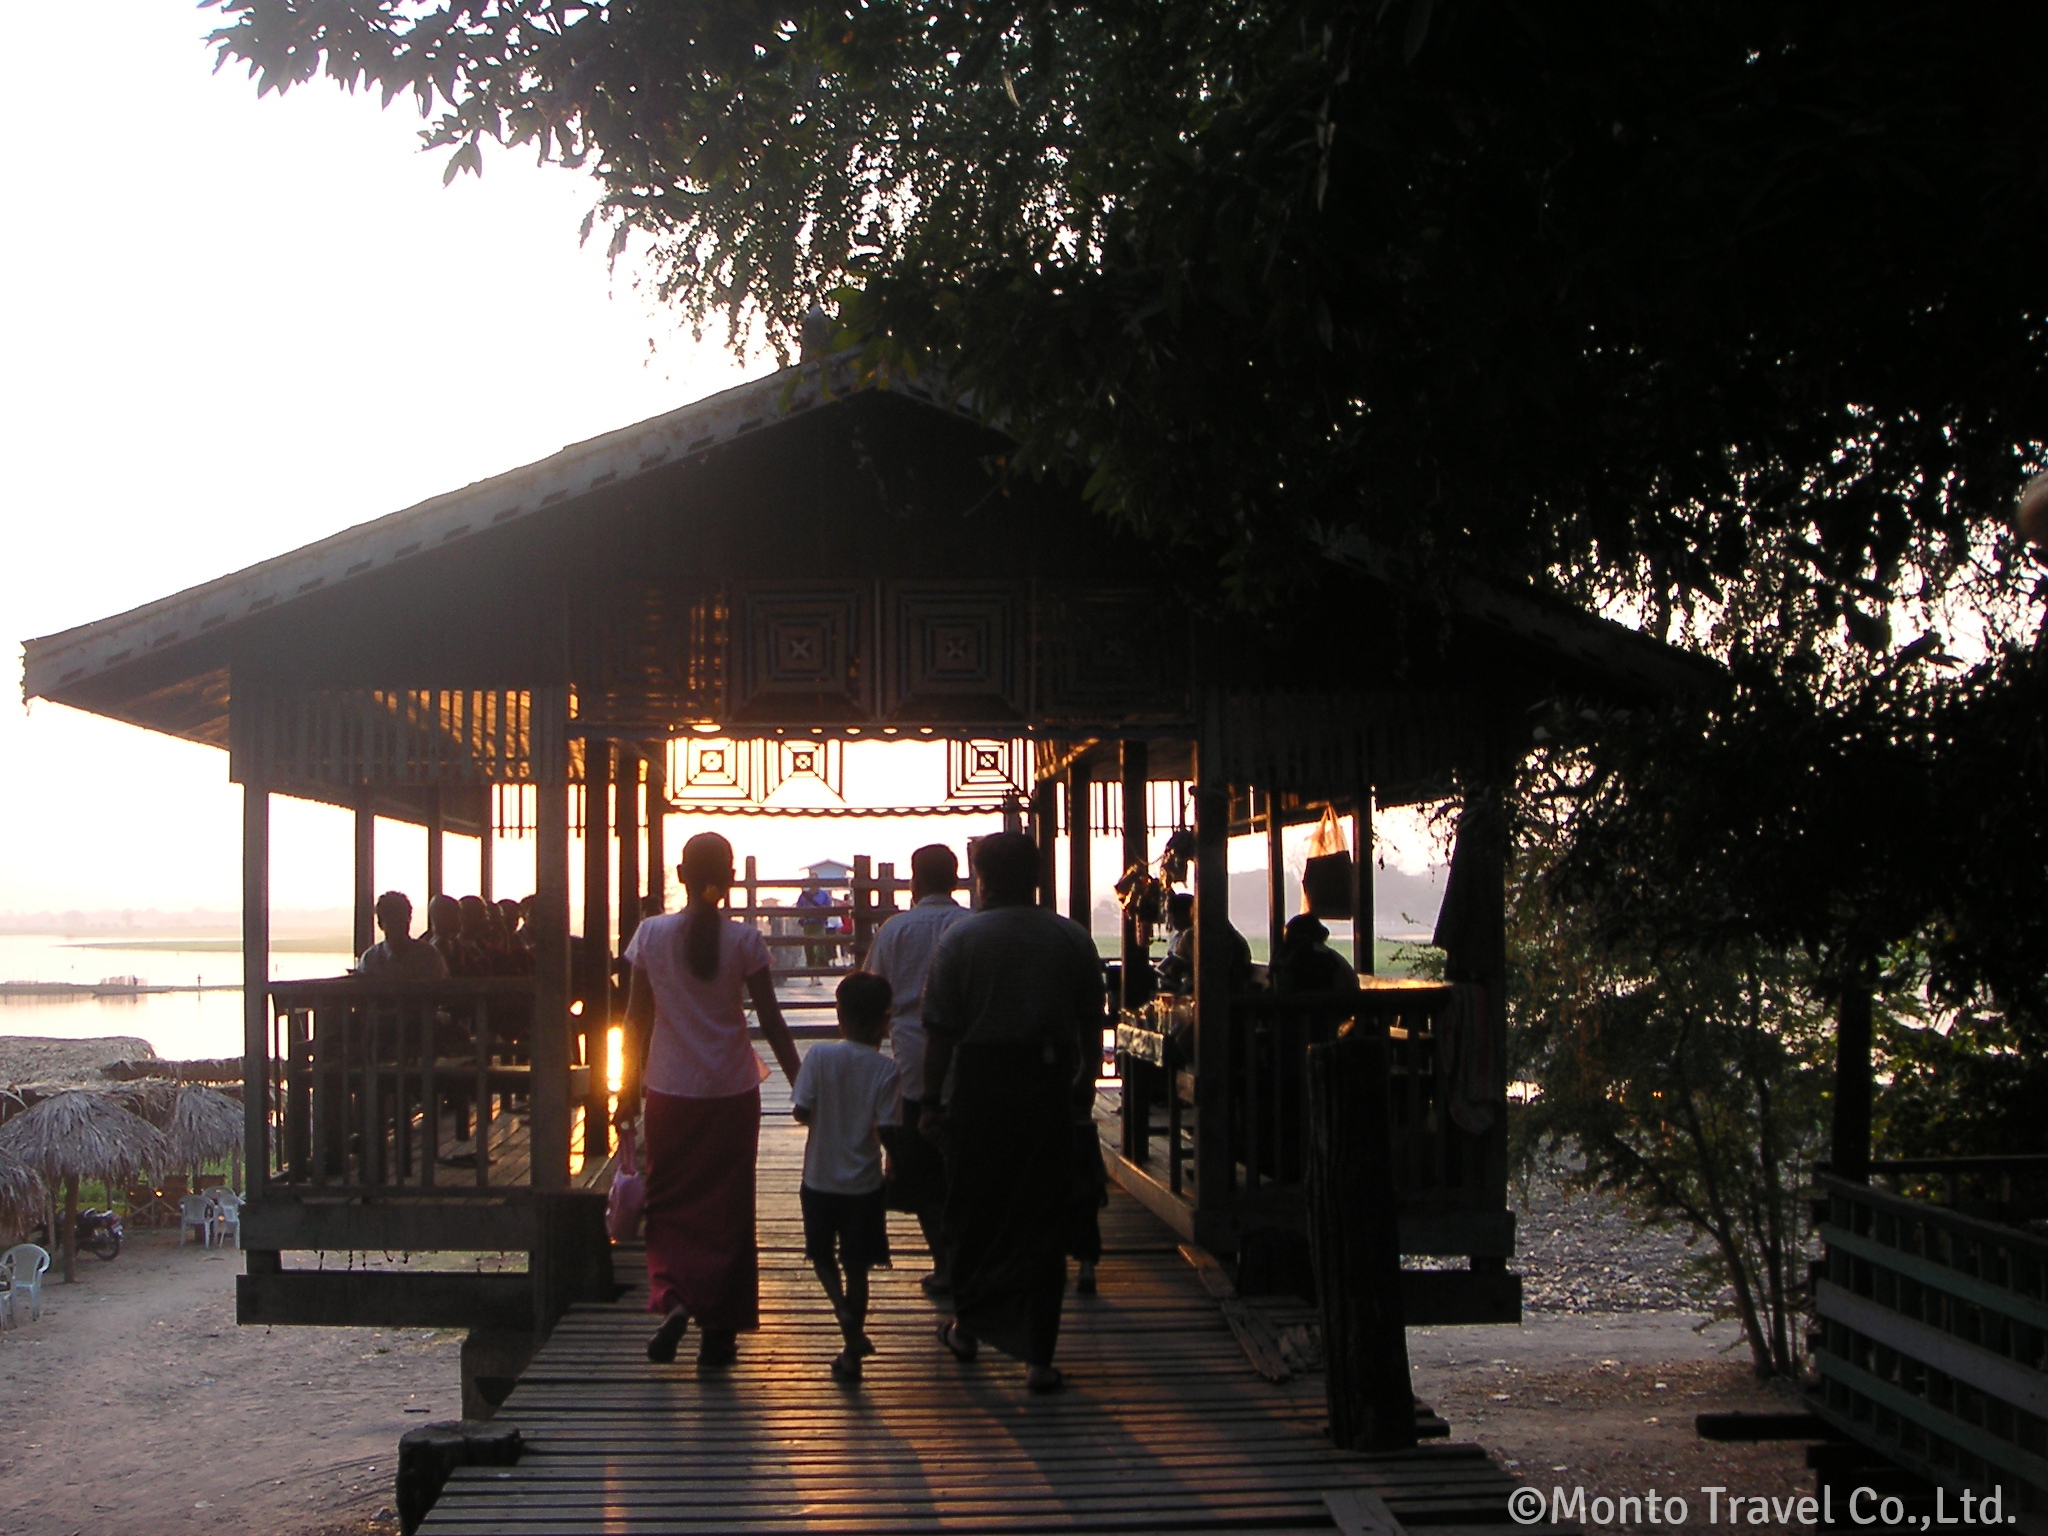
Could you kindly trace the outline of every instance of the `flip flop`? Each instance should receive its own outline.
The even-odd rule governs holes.
[[[687,1328],[688,1314],[681,1310],[669,1314],[648,1342],[646,1352],[649,1362],[657,1364],[672,1364],[676,1359],[679,1344]]]
[[[1064,1372],[1055,1367],[1047,1367],[1051,1375],[1035,1378],[1027,1374],[1027,1391],[1036,1394],[1050,1394],[1063,1390],[1066,1384],[1066,1378]]]
[[[843,1382],[857,1382],[861,1380],[863,1372],[859,1358],[849,1349],[833,1360],[830,1367],[830,1372],[834,1379]]]
[[[978,1341],[963,1346],[956,1342],[957,1324],[954,1319],[944,1319],[939,1324],[936,1334],[938,1341],[955,1359],[965,1363],[971,1363],[978,1357]]]

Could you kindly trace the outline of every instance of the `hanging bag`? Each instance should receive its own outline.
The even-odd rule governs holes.
[[[1333,809],[1327,805],[1312,840],[1302,879],[1307,912],[1318,919],[1351,919],[1354,882],[1353,857]]]
[[[619,1157],[608,1196],[606,1218],[608,1234],[615,1243],[629,1241],[638,1234],[646,1201],[645,1181],[637,1166],[634,1135],[630,1125],[620,1129]]]

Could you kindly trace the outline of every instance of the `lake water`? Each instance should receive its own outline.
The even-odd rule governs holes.
[[[151,985],[226,985],[233,990],[110,998],[0,997],[0,1035],[32,1035],[65,1038],[125,1035],[145,1038],[160,1056],[172,1059],[239,1057],[242,1053],[241,955],[237,941],[154,935],[118,941],[97,937],[78,939],[41,935],[0,935],[0,980],[94,983],[108,977],[132,975]],[[291,949],[271,955],[271,977],[279,980],[338,975],[349,967],[352,958],[344,949]]]

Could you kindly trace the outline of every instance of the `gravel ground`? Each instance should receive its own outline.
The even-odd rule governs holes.
[[[1518,1217],[1517,1252],[1510,1265],[1524,1276],[1524,1307],[1528,1312],[1679,1312],[1702,1309],[1702,1286],[1687,1279],[1685,1266],[1702,1250],[1688,1244],[1686,1231],[1651,1228],[1627,1212],[1613,1196],[1573,1188],[1566,1182],[1570,1169],[1561,1165],[1539,1170],[1528,1182],[1521,1198],[1511,1188],[1511,1201]]]

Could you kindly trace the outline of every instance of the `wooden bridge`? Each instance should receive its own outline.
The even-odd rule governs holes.
[[[432,1533],[607,1532],[1221,1531],[1366,1531],[1425,1524],[1441,1534],[1515,1531],[1505,1505],[1513,1482],[1476,1445],[1426,1442],[1407,1452],[1370,1456],[1335,1452],[1323,1436],[1324,1405],[1319,1375],[1273,1385],[1256,1372],[1170,1230],[1117,1189],[1105,1217],[1099,1295],[1069,1297],[1058,1359],[1071,1378],[1064,1394],[1037,1398],[1024,1391],[1022,1366],[986,1348],[977,1364],[959,1365],[933,1339],[934,1313],[915,1282],[926,1266],[914,1222],[891,1218],[898,1268],[876,1273],[869,1331],[878,1348],[859,1387],[840,1387],[826,1371],[839,1346],[837,1327],[803,1256],[797,1197],[803,1140],[779,1091],[769,1103],[760,1159],[763,1330],[743,1339],[737,1368],[699,1375],[689,1340],[677,1366],[649,1366],[644,1260],[638,1246],[619,1250],[617,1272],[629,1289],[616,1303],[573,1307],[525,1372],[499,1416],[520,1426],[529,1447],[517,1468],[458,1471],[422,1530]]]

